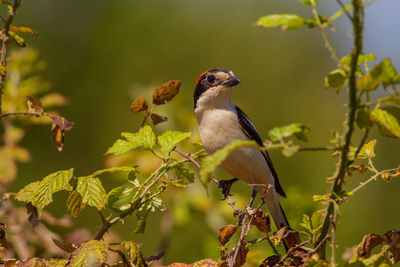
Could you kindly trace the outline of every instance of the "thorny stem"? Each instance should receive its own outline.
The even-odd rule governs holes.
[[[199,169],[201,169],[201,167],[199,163],[191,157],[189,153],[185,153],[179,150],[175,147],[174,150],[176,152],[190,161]]]
[[[321,21],[316,7],[314,5],[312,8],[312,12],[320,30],[321,35],[324,41],[325,45],[331,53],[333,59],[338,63],[339,63],[340,59],[337,53],[337,52],[330,42],[325,31]]]
[[[9,11],[9,15],[7,19],[2,20],[4,25],[2,30],[1,33],[1,54],[0,61],[2,72],[1,70],[0,81],[0,115],[2,112],[2,100],[3,88],[7,75],[6,67],[7,65],[7,46],[10,39],[9,30],[17,9],[18,9],[20,5],[22,0],[14,0],[14,1]]]
[[[394,168],[392,169],[385,170],[378,172],[375,173],[375,174],[365,181],[360,183],[358,186],[349,192],[348,191],[348,195],[354,195],[354,193],[355,193],[371,182],[375,180],[376,180],[377,177],[385,173],[389,173],[394,171],[398,171],[400,169]]]
[[[358,58],[362,51],[363,14],[364,10],[362,5],[361,0],[353,0],[354,15],[352,20],[354,33],[354,45],[350,67],[349,80],[349,110],[344,145],[341,151],[341,156],[332,187],[330,197],[333,201],[337,201],[337,195],[342,195],[342,186],[348,169],[349,163],[348,155],[352,137],[354,130],[354,126],[357,108],[357,90],[356,75]],[[334,205],[331,201],[328,205],[320,236],[317,243],[321,243],[322,239],[327,235],[331,227],[330,217],[335,213]],[[319,250],[320,258],[325,259],[325,252],[326,244],[324,241]]]

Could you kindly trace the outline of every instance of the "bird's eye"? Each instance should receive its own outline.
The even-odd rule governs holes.
[[[215,76],[213,75],[211,75],[207,77],[207,81],[210,83],[213,83],[215,80]]]

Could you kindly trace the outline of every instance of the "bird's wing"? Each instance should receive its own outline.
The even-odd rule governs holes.
[[[248,139],[254,140],[256,141],[258,145],[264,147],[263,142],[262,140],[250,119],[248,117],[240,108],[235,105],[233,105],[236,111],[238,118],[238,120],[243,132],[250,138]],[[286,194],[283,189],[278,179],[278,176],[274,168],[270,157],[267,151],[266,150],[264,151],[260,151],[260,152],[264,157],[273,176],[275,181],[275,188],[278,193],[282,196],[286,198]]]

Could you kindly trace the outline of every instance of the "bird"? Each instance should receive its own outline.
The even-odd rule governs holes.
[[[249,118],[239,107],[232,103],[233,86],[239,85],[240,81],[229,69],[212,69],[201,74],[195,83],[194,96],[194,113],[197,120],[200,137],[202,143],[207,153],[212,154],[217,150],[221,149],[234,140],[254,140],[259,146],[264,147],[263,142],[255,127]],[[286,198],[286,194],[283,189],[278,179],[278,176],[273,166],[270,156],[266,150],[260,150],[252,146],[247,146],[238,149],[228,155],[219,167],[234,177],[250,184],[258,184],[253,188],[261,195],[278,230],[284,227],[290,228],[288,220],[279,201],[278,194]]]

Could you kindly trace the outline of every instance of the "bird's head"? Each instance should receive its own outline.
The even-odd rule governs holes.
[[[195,85],[194,98],[194,109],[200,105],[207,105],[215,103],[230,103],[231,99],[232,91],[232,87],[240,83],[240,80],[236,78],[232,71],[225,69],[212,69],[201,74],[197,80]]]

